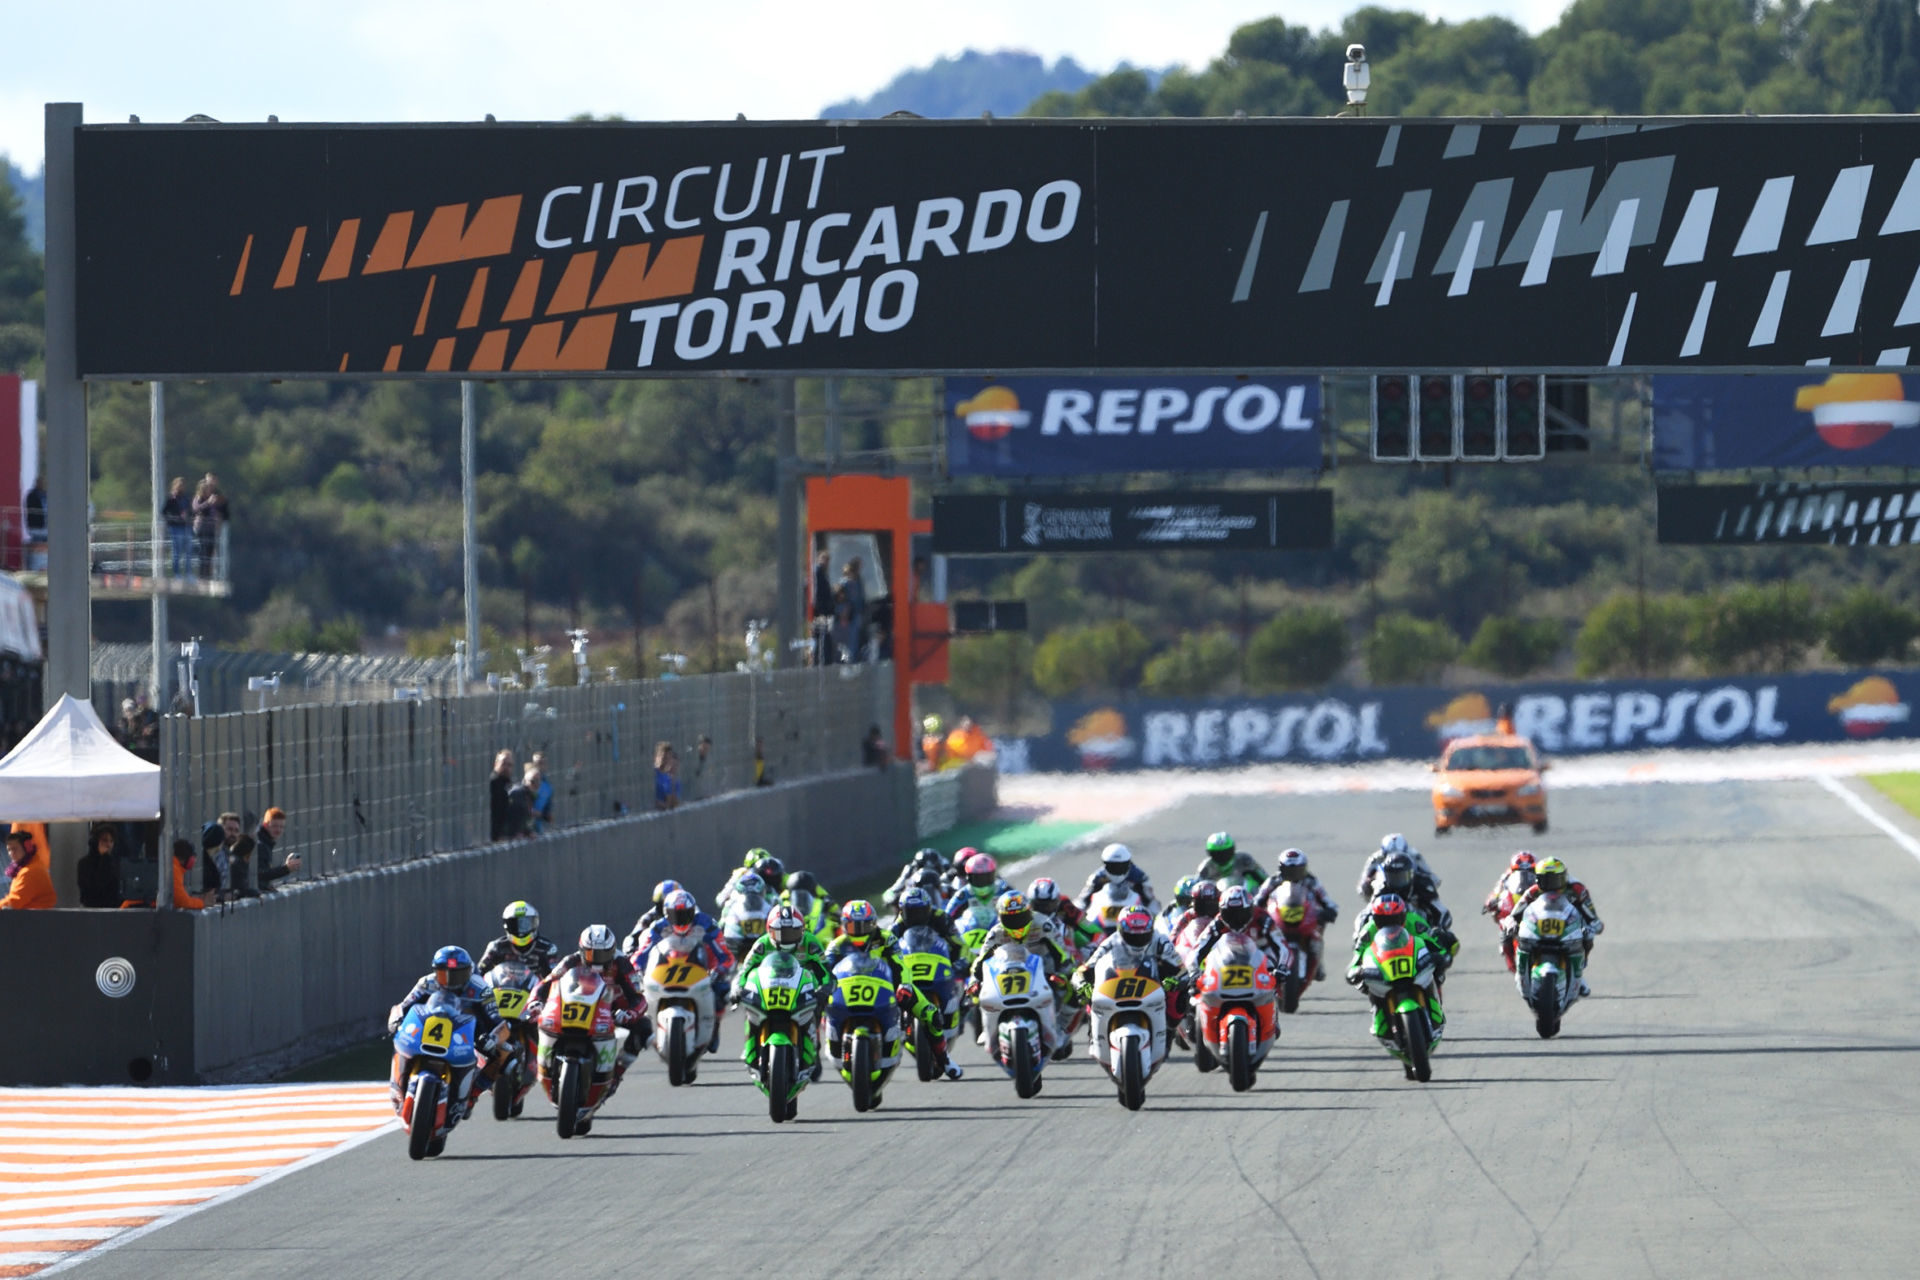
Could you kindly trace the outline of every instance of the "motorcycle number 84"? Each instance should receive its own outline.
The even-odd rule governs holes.
[[[1562,919],[1553,917],[1542,917],[1536,919],[1534,923],[1537,933],[1542,937],[1558,937],[1563,934],[1566,922]]]
[[[850,1005],[870,1005],[880,1003],[886,985],[877,978],[865,976],[851,976],[839,979],[839,985],[845,1001]]]

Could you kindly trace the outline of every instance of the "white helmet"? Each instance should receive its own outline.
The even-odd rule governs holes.
[[[593,924],[584,929],[579,939],[579,950],[585,964],[592,966],[603,965],[613,960],[617,953],[617,941],[611,928],[604,924]]]
[[[1411,848],[1404,834],[1396,832],[1387,834],[1381,838],[1380,845],[1381,851],[1389,855],[1400,853],[1406,853],[1411,854]]]
[[[1122,874],[1133,863],[1133,855],[1126,845],[1119,843],[1110,843],[1103,850],[1100,856],[1102,864],[1110,874]]]

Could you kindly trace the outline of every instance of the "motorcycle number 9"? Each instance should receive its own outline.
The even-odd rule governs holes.
[[[562,1006],[562,1025],[569,1027],[584,1027],[589,1025],[592,1018],[593,1006],[586,1002],[568,1002]]]
[[[1024,970],[1015,970],[1009,969],[1000,975],[999,984],[1002,994],[1009,995],[1025,994],[1029,989],[1030,975]]]
[[[444,1049],[450,1044],[452,1033],[452,1023],[450,1019],[436,1016],[425,1020],[422,1032],[422,1045]]]
[[[1413,978],[1416,967],[1415,959],[1408,956],[1389,956],[1384,963],[1385,976],[1391,981],[1400,981]]]
[[[761,992],[760,1002],[763,1008],[770,1011],[795,1009],[797,992],[791,987],[770,987]]]
[[[1221,987],[1236,988],[1245,987],[1253,985],[1253,967],[1245,965],[1228,965],[1222,967],[1220,982]]]
[[[1535,920],[1535,928],[1540,937],[1559,937],[1564,933],[1565,921],[1559,918],[1543,917]]]
[[[846,1003],[850,1005],[871,1005],[880,1003],[885,985],[877,978],[862,976],[853,976],[839,979],[839,986]]]

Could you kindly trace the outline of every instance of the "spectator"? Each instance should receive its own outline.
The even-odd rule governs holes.
[[[118,735],[122,744],[126,749],[145,760],[158,763],[158,716],[145,703],[144,695],[123,699]]]
[[[868,617],[868,603],[861,575],[863,561],[857,556],[849,559],[843,566],[840,585],[846,590],[848,603],[851,607],[853,639],[851,653],[843,659],[850,662],[863,661]]]
[[[550,829],[553,824],[553,802],[555,791],[547,774],[547,761],[543,752],[535,752],[530,758],[530,766],[538,773],[538,785],[533,788],[532,812],[540,830]]]
[[[56,905],[57,898],[46,863],[46,857],[28,831],[15,830],[8,833],[6,839],[10,862],[9,887],[4,899],[0,899],[0,909],[29,910],[53,909]]]
[[[92,829],[89,851],[77,863],[77,877],[81,906],[85,908],[116,908],[122,902],[120,864],[116,850],[117,838],[113,825],[101,824]]]
[[[753,760],[753,771],[754,787],[772,786],[773,780],[767,769],[764,757],[764,739],[756,736],[754,743]]]
[[[992,750],[991,742],[970,716],[963,715],[952,732],[947,736],[946,747],[948,758],[947,767],[956,767]]]
[[[697,741],[695,761],[690,778],[683,784],[682,795],[684,799],[693,800],[706,798],[704,775],[708,765],[712,748],[712,739],[703,733]]]
[[[844,582],[834,592],[834,609],[830,632],[830,663],[853,663],[858,661],[858,624],[851,596]]]
[[[510,790],[514,784],[514,756],[510,749],[502,749],[496,755],[489,784],[490,822],[490,840],[497,841],[508,839],[519,833],[512,828]]]
[[[938,715],[930,714],[923,718],[922,727],[921,752],[925,770],[931,772],[937,772],[944,767],[946,760],[946,737],[942,720]]]
[[[818,555],[813,569],[811,611],[814,640],[814,665],[826,665],[834,661],[832,650],[831,629],[835,606],[835,591],[831,580],[829,553],[823,549]]]
[[[191,895],[187,888],[187,879],[196,862],[196,856],[190,843],[183,839],[176,839],[172,845],[173,881],[172,904],[175,909],[190,910],[200,910],[207,904],[203,898]],[[122,907],[141,906],[154,906],[149,902],[130,902],[122,902]]]
[[[26,568],[30,570],[44,570],[46,566],[47,520],[47,497],[43,476],[36,475],[34,483],[24,496],[24,529],[28,552]]]
[[[299,854],[286,854],[282,866],[273,866],[274,850],[284,836],[288,816],[285,810],[276,806],[268,808],[253,838],[255,857],[255,881],[263,890],[271,887],[274,882],[298,872],[302,866]]]
[[[512,782],[507,791],[508,809],[508,838],[520,838],[534,834],[534,823],[533,808],[534,792],[528,778],[537,779],[537,771],[530,761],[519,779]]]
[[[199,484],[192,502],[194,536],[198,545],[198,557],[201,575],[210,579],[216,576],[214,560],[221,530],[231,520],[230,507],[227,499],[220,489],[217,476],[209,471]]]
[[[655,809],[661,811],[677,808],[681,799],[677,773],[677,756],[670,743],[663,741],[657,743],[654,758],[655,782]]]
[[[866,737],[862,743],[863,765],[885,770],[888,763],[888,751],[879,724],[872,724]]]
[[[184,477],[176,477],[171,480],[168,496],[161,509],[170,544],[170,574],[176,577],[191,575],[191,554],[193,511],[193,499],[188,493]]]
[[[228,812],[203,828],[201,844],[206,860],[202,870],[201,890],[217,902],[227,902],[239,898],[258,896],[251,882],[249,861],[254,852],[255,842],[243,833],[241,817],[236,813]]]
[[[523,768],[520,790],[524,790],[524,830],[526,834],[538,834],[547,830],[547,824],[541,814],[540,798],[544,794],[547,798],[547,805],[550,812],[552,790],[535,758],[530,760]],[[523,802],[516,796],[516,807]]]

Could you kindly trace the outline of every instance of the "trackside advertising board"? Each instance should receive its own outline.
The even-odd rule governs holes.
[[[1493,730],[1496,707],[1511,703],[1516,728],[1550,756],[1663,748],[1706,749],[1760,743],[1802,743],[1920,736],[1909,701],[1920,694],[1920,671],[1899,670],[1699,680],[1487,686],[1465,692],[1431,689],[1341,690],[1271,697],[1132,701],[1054,705],[1053,729],[1046,735],[997,741],[1002,772],[1055,772],[1228,767],[1261,763],[1341,764],[1380,759],[1432,759],[1452,739]]]
[[[955,555],[1033,554],[1157,550],[1317,550],[1331,547],[1333,534],[1333,496],[1330,490],[1307,489],[1271,492],[1229,491],[1132,492],[1121,494],[1047,493],[1000,495],[934,495],[932,517],[932,548],[937,553]]]
[[[1518,369],[1549,371],[1907,366],[1920,242],[1920,176],[1909,117],[1397,122],[1389,119],[811,122],[794,124],[88,125],[75,137],[80,372],[87,377],[777,374],[794,370],[979,376]]]
[[[1652,378],[1655,469],[1690,471],[1765,468],[1920,466],[1920,382],[1894,372],[1836,373],[1817,367],[1795,376],[1742,376],[1668,375]],[[1916,294],[1912,319],[1920,323],[1920,294]],[[1895,355],[1902,362],[1908,357],[1904,347]]]
[[[1920,547],[1920,484],[1860,483],[1825,484],[1765,482],[1755,484],[1663,485],[1657,489],[1657,539],[1662,544],[1749,545],[1780,543],[1901,547]]]
[[[1150,471],[1320,469],[1322,460],[1319,420],[1321,398],[1318,378],[1169,378],[1080,380],[948,378],[945,390],[948,470],[951,474],[1013,477]]]

